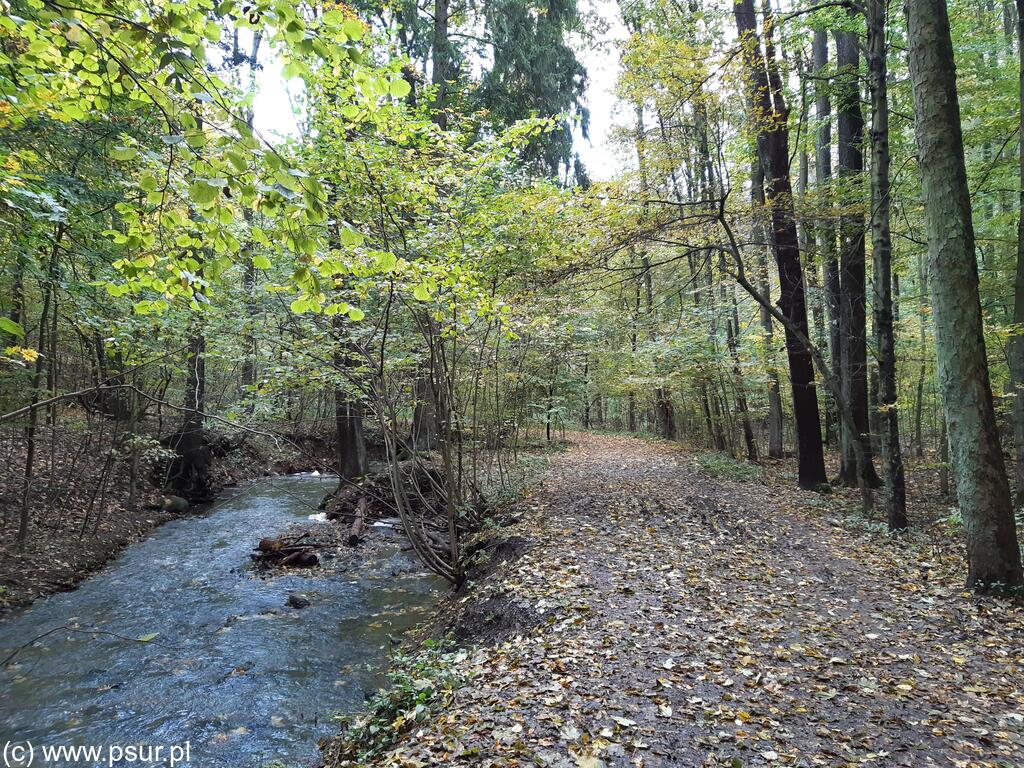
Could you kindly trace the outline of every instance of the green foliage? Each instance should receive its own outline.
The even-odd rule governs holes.
[[[588,138],[589,113],[582,101],[586,85],[586,70],[579,61],[567,38],[568,34],[582,31],[576,0],[554,0],[544,4],[543,12],[538,12],[533,3],[523,0],[489,0],[483,4],[484,19],[493,44],[493,62],[474,95],[487,110],[487,119],[501,127],[532,116],[559,117],[560,123],[556,130],[542,135],[529,144],[524,153],[527,160],[537,163],[543,172],[557,176],[562,169],[570,176],[573,171],[573,113],[580,124],[583,137]]]
[[[763,476],[763,470],[758,466],[746,461],[738,460],[723,452],[710,451],[696,454],[695,458],[699,466],[708,473],[714,476],[744,482],[755,482],[761,480]]]
[[[351,765],[371,765],[381,758],[403,733],[429,718],[431,714],[443,708],[454,692],[468,682],[458,667],[467,657],[466,651],[457,650],[450,642],[427,641],[420,650],[409,655],[399,654],[394,657],[388,675],[391,686],[378,692],[369,702],[364,714],[345,719],[343,733],[328,750],[335,762],[346,761]]]

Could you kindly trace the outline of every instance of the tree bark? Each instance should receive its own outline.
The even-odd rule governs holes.
[[[752,0],[738,0],[733,8],[747,76],[751,119],[755,127],[759,153],[766,176],[766,197],[771,213],[774,250],[780,279],[780,309],[796,329],[807,337],[808,327],[804,284],[793,205],[788,148],[787,107],[784,101],[781,84],[770,43],[764,56],[756,30],[756,19]],[[817,488],[827,484],[822,445],[820,420],[811,352],[787,326],[786,341],[798,445],[798,481],[802,488]]]
[[[843,184],[842,214],[840,218],[840,303],[841,377],[843,396],[852,411],[857,431],[861,435],[865,450],[864,465],[860,467],[864,480],[874,488],[880,484],[872,462],[869,434],[866,340],[866,270],[864,228],[864,216],[859,206],[863,168],[863,154],[862,150],[864,123],[860,102],[858,39],[854,32],[836,31],[835,36],[838,74],[836,79],[838,143],[838,175]],[[843,430],[842,443],[842,458],[838,483],[852,487],[857,485],[855,449],[850,438]]]
[[[1024,505],[1024,141],[1019,141],[1019,167],[1018,182],[1020,186],[1019,196],[1020,208],[1017,233],[1017,258],[1015,280],[1013,320],[1016,327],[1008,347],[1009,365],[1013,398],[1013,423],[1014,427],[1016,506]],[[1019,67],[1018,130],[1024,130],[1024,0],[1017,0],[1017,26]]]
[[[916,118],[916,132],[928,244],[928,258],[939,380],[947,423],[958,497],[967,540],[968,585],[979,591],[1019,588],[1024,582],[1012,504],[996,424],[984,341],[970,196],[965,167],[953,50],[945,0],[907,0],[905,7],[908,35],[910,70]]]
[[[783,443],[783,415],[779,376],[776,368],[772,316],[765,307],[760,307],[760,319],[764,337],[764,351],[767,370],[768,390],[768,456],[772,458],[783,458],[785,454]],[[764,219],[765,200],[764,195],[764,173],[759,159],[755,159],[752,166],[751,185],[754,230],[752,239],[757,250],[757,265],[761,291],[763,295],[770,298],[770,284],[767,261],[767,255],[769,247]]]
[[[362,405],[358,397],[352,394],[343,386],[337,386],[334,391],[335,412],[336,452],[337,471],[341,482],[363,476],[368,472],[367,454],[364,436],[363,415]],[[335,356],[334,365],[340,370],[350,369],[352,365],[351,355],[346,349],[339,349]]]
[[[827,310],[829,350],[832,369],[841,375],[840,302],[840,279],[835,247],[836,237],[834,222],[831,215],[832,195],[832,152],[831,107],[827,83],[828,51],[828,34],[823,30],[815,30],[813,38],[813,68],[815,75],[815,113],[819,124],[816,136],[815,177],[818,198],[819,214],[816,230],[816,240],[819,261],[823,264],[825,304]],[[829,396],[826,401],[826,442],[834,445],[840,425],[836,410],[837,406]]]
[[[889,113],[887,89],[887,57],[886,30],[887,0],[866,0],[868,65],[872,110],[871,138],[872,156],[872,213],[871,222],[874,275],[874,328],[878,353],[879,391],[879,406],[881,425],[881,449],[885,479],[885,501],[889,530],[904,530],[907,526],[905,481],[899,430],[895,342],[893,315],[892,250],[890,227],[890,188]]]
[[[442,130],[447,129],[448,118],[446,109],[448,100],[450,53],[449,28],[449,0],[434,0],[434,9],[432,51],[432,66],[431,81],[436,90],[434,106],[435,114],[433,119]]]

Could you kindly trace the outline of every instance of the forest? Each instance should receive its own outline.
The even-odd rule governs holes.
[[[240,765],[355,765],[1024,765],[1024,69],[1024,0],[480,0],[0,0],[0,690],[0,734],[6,765],[31,765],[20,744],[104,745],[102,754],[40,760],[68,766],[127,763],[127,743],[167,744],[156,766],[187,741],[195,764]],[[190,684],[204,703],[187,716],[169,702]],[[248,697],[214,691],[211,679],[229,687],[260,680]],[[586,66],[597,56],[614,63],[614,82]]]

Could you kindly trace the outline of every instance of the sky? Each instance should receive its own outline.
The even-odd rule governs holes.
[[[595,40],[589,44],[576,43],[577,55],[587,69],[588,81],[585,98],[590,114],[590,140],[583,139],[577,129],[575,147],[588,171],[590,178],[595,181],[610,181],[629,166],[631,158],[616,151],[611,144],[610,135],[616,120],[621,122],[627,119],[614,92],[619,72],[619,43],[625,40],[627,32],[621,20],[615,0],[581,0],[580,9],[586,13],[595,13],[603,19],[607,29],[595,35]],[[257,77],[258,92],[255,98],[255,128],[269,139],[294,135],[299,131],[288,94],[288,88],[301,88],[299,83],[287,84],[282,75],[280,61],[271,54],[264,56],[263,66]]]
[[[616,122],[621,124],[629,119],[623,109],[623,105],[614,93],[620,70],[619,51],[628,34],[619,14],[616,2],[607,0],[593,0],[581,4],[581,10],[597,13],[607,25],[607,31],[599,35],[592,45],[577,47],[577,55],[588,71],[586,100],[590,113],[590,142],[577,135],[575,145],[592,181],[610,181],[629,166],[631,158],[622,156],[610,144],[610,133]]]

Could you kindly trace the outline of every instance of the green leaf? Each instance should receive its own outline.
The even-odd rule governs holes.
[[[355,41],[360,40],[364,34],[364,27],[362,23],[355,19],[347,19],[342,25],[342,30],[349,39]]]
[[[413,292],[416,299],[420,301],[428,301],[430,298],[430,291],[428,287],[424,282],[416,285]]]
[[[392,81],[389,87],[390,93],[397,98],[405,98],[411,92],[411,85],[404,79],[399,78]]]
[[[354,230],[346,227],[342,227],[339,233],[339,238],[342,244],[347,247],[355,247],[361,245],[364,239],[362,235]]]
[[[135,147],[116,146],[111,150],[110,154],[113,159],[121,161],[125,161],[133,159],[138,155],[138,151]]]
[[[253,256],[252,261],[253,265],[258,269],[265,270],[271,268],[271,261],[264,255],[258,254]]]
[[[394,271],[397,265],[397,257],[393,254],[389,252],[379,254],[376,258],[376,262],[377,268],[384,272],[390,272]]]
[[[0,330],[18,337],[24,337],[24,330],[20,324],[6,317],[0,317]]]
[[[350,319],[357,322],[363,320],[365,317],[365,312],[358,308],[354,307],[350,307],[348,314]]]
[[[216,200],[220,192],[220,188],[209,183],[203,180],[197,180],[190,185],[189,190],[189,197],[196,203],[201,206],[208,206]]]
[[[160,633],[151,633],[147,634],[141,635],[136,639],[140,642],[147,643],[153,640],[158,637]]]

